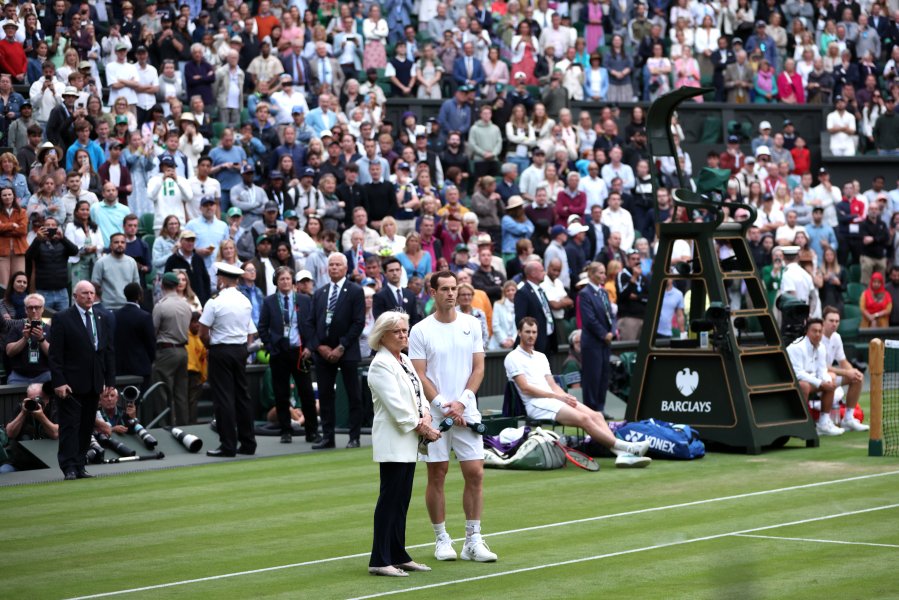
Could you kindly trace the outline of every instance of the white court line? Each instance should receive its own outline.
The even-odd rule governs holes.
[[[735,534],[736,537],[741,537],[765,539],[792,541],[819,543],[868,546],[875,547],[899,548],[899,545],[893,544],[874,543],[868,542],[859,542],[836,540],[829,540],[809,538],[786,537],[776,536],[755,535],[745,534]]]
[[[494,537],[610,519],[714,503],[838,484],[890,476],[899,475],[899,470],[890,471],[799,485],[706,499],[636,510],[522,528],[486,534],[483,537]],[[347,555],[222,574],[178,581],[75,597],[68,600],[84,600],[153,590],[255,574],[358,558],[368,557],[370,552]],[[433,542],[407,546],[407,549],[418,549],[432,546]]]
[[[574,559],[541,565],[521,568],[507,571],[413,587],[356,597],[349,600],[362,600],[412,592],[499,577],[598,560],[648,551],[712,540],[728,537],[738,536],[749,533],[825,520],[877,511],[899,508],[899,503],[883,506],[816,517],[755,528],[660,544],[633,549]]]

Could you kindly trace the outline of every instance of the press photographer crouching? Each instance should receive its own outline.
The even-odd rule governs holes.
[[[52,402],[52,394],[46,394],[41,383],[33,383],[27,388],[25,397],[19,407],[19,411],[12,421],[6,424],[5,430],[10,442],[6,449],[7,456],[4,463],[0,465],[0,474],[18,471],[44,468],[45,466],[20,446],[18,442],[25,441],[58,438],[58,426],[55,422],[55,408]]]
[[[136,417],[135,402],[119,403],[119,392],[114,388],[109,388],[101,392],[97,414],[96,432],[107,435],[111,432],[124,435],[129,431],[128,422]]]
[[[12,322],[7,333],[5,350],[8,357],[10,373],[6,382],[11,385],[26,385],[34,383],[43,383],[51,380],[48,360],[50,325],[41,321],[45,300],[41,294],[30,294],[24,298],[26,317],[22,323]]]

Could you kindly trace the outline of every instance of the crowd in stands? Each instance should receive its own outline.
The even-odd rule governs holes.
[[[328,255],[344,252],[351,278],[367,288],[366,333],[377,316],[373,296],[388,285],[383,261],[394,256],[402,266],[401,287],[414,294],[417,314],[429,313],[427,276],[446,268],[460,275],[459,309],[479,317],[488,349],[511,349],[523,310],[515,298],[525,280],[539,285],[551,335],[537,349],[550,352],[579,326],[575,298],[591,261],[603,262],[621,339],[636,339],[642,326],[658,221],[692,219],[670,196],[679,170],[694,179],[703,166],[732,170],[726,196],[756,205],[759,218],[749,230],[750,246],[773,299],[784,266],[779,246],[800,245],[820,299],[818,306],[842,306],[853,267],[860,264],[862,288],[876,271],[885,274],[890,295],[899,292],[899,185],[895,167],[869,182],[831,182],[826,169],[812,170],[808,140],[822,132],[800,131],[788,120],[776,131],[767,120],[756,131],[728,136],[725,147],[699,158],[682,149],[683,131],[672,123],[677,156],[659,161],[658,212],[654,211],[644,105],[622,112],[617,103],[652,100],[677,87],[710,85],[715,91],[694,101],[821,105],[828,135],[822,151],[834,155],[899,154],[899,9],[895,1],[653,0],[559,2],[396,0],[348,2],[202,0],[48,1],[45,5],[12,0],[4,6],[0,47],[0,144],[9,147],[0,157],[0,281],[8,284],[1,308],[7,327],[7,349],[29,334],[25,297],[36,290],[48,309],[68,307],[75,282],[91,280],[108,310],[126,306],[125,285],[138,282],[156,299],[164,272],[177,273],[180,293],[197,313],[216,290],[215,260],[241,266],[245,272],[239,288],[250,300],[257,320],[277,267],[292,267],[300,291],[309,294],[329,282]],[[443,99],[437,116],[422,122],[410,111],[391,123],[386,104],[390,98]],[[659,334],[684,331],[683,301],[673,287]],[[899,326],[898,301],[882,321]],[[675,261],[690,258],[689,246],[677,246]],[[741,304],[743,290],[731,289],[731,304]],[[589,110],[572,110],[576,101],[591,102]],[[535,260],[546,268],[536,282]]]

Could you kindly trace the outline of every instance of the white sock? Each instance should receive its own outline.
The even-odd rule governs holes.
[[[474,534],[480,534],[480,520],[466,520],[466,541],[470,539]]]
[[[825,412],[822,411],[820,415],[818,420],[818,424],[822,426],[826,426],[828,422],[830,422],[831,421],[829,413]]]
[[[432,524],[435,536],[439,537],[446,534],[445,522],[440,522],[442,523]]]
[[[617,455],[620,453],[633,453],[633,449],[631,443],[620,439],[616,439],[613,446],[610,450]]]

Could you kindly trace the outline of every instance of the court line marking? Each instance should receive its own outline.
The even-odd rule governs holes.
[[[899,548],[898,544],[890,544],[867,542],[860,542],[837,540],[830,540],[810,538],[787,537],[777,536],[772,536],[745,534],[735,534],[735,537],[741,537],[765,539],[789,541],[820,543],[848,545],[854,545],[876,547],[895,548]]]
[[[880,473],[876,473],[772,489],[706,499],[585,518],[533,526],[498,532],[484,534],[485,538],[507,535],[610,519],[637,515],[740,499],[807,489],[884,477],[899,475],[899,469]],[[369,552],[326,558],[209,576],[100,593],[70,598],[69,600],[85,600],[134,593],[230,578],[327,563],[370,556]],[[433,546],[433,541],[406,547],[409,549],[419,549]]]
[[[505,576],[598,560],[683,545],[729,537],[733,537],[754,532],[761,531],[866,513],[891,509],[899,508],[899,503],[888,505],[810,518],[743,530],[660,544],[557,562],[521,568],[500,572],[402,589],[355,597],[348,600],[364,600],[436,588]]]

